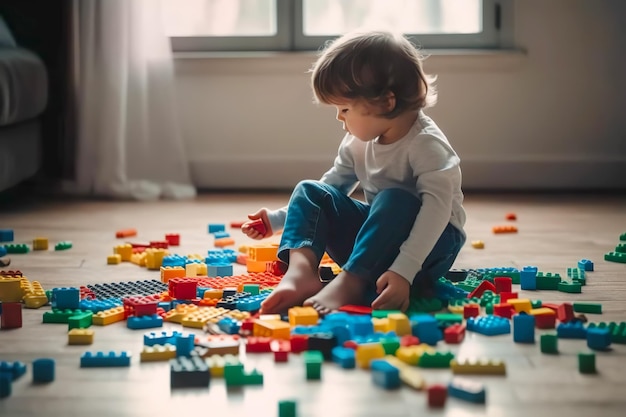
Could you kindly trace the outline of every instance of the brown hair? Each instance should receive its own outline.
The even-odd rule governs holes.
[[[396,107],[380,116],[393,118],[407,110],[417,110],[434,105],[437,94],[433,84],[435,78],[424,73],[422,66],[423,57],[415,45],[402,35],[381,31],[355,32],[343,36],[329,43],[313,66],[311,82],[316,101],[326,104],[334,104],[338,99],[363,100],[375,106],[385,101],[389,93],[394,93],[396,100]]]

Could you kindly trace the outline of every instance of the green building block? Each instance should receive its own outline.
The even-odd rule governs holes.
[[[306,370],[306,380],[321,380],[321,369],[323,361],[323,356],[322,352],[318,351],[304,351],[303,354],[303,359],[305,364]]]
[[[448,327],[453,324],[461,324],[464,319],[462,314],[446,313],[439,313],[434,315],[434,317],[437,321],[440,326]]]
[[[61,241],[63,242],[58,242],[55,246],[55,251],[67,250],[72,248],[72,242],[66,241]]]
[[[278,404],[278,417],[296,417],[297,413],[297,406],[295,400],[281,400]]]
[[[602,305],[598,303],[592,303],[574,302],[573,304],[573,308],[574,312],[583,313],[602,314]]]
[[[260,285],[258,284],[244,284],[243,287],[243,292],[245,293],[249,293],[252,295],[259,295],[260,291]]]
[[[573,268],[567,268],[567,276],[573,279],[575,278],[577,279],[582,278],[584,279],[586,275],[584,269],[582,269],[575,267],[576,268],[572,267]]]
[[[604,260],[612,262],[622,263],[626,263],[626,253],[613,252],[609,252],[604,255]]]
[[[226,363],[224,366],[224,379],[227,386],[241,386],[246,385],[246,378],[243,371],[243,363]]]
[[[383,338],[379,341],[383,347],[385,354],[390,355],[395,355],[396,351],[399,349],[400,345],[400,340],[396,337],[387,337]]]
[[[536,290],[558,290],[558,285],[561,281],[561,276],[557,273],[551,273],[537,272],[536,281]]]
[[[494,304],[490,303],[485,306],[485,314],[488,315],[492,315],[494,310]]]
[[[620,253],[626,253],[626,243],[620,243],[616,246],[615,251],[615,252]]]
[[[393,314],[402,313],[402,311],[398,310],[373,310],[371,314],[373,319],[374,318],[384,318],[388,317],[389,314]]]
[[[532,309],[537,309],[542,307],[542,305],[543,305],[541,300],[531,300],[531,305]]]
[[[414,313],[421,313],[426,312],[428,313],[442,310],[443,306],[442,301],[437,298],[411,298],[406,314],[410,315]]]
[[[7,253],[10,254],[24,254],[29,252],[30,250],[29,246],[25,244],[7,244],[3,246],[5,248]]]
[[[420,358],[418,364],[419,367],[426,368],[450,368],[450,363],[454,358],[454,354],[451,352],[435,352],[431,353],[429,352],[424,352]]]
[[[626,232],[624,233],[622,233],[619,238],[620,241],[626,241]]]
[[[549,354],[558,354],[558,339],[557,335],[553,334],[542,334],[540,337],[540,349],[542,353]]]
[[[83,313],[83,310],[77,310],[65,309],[67,310],[52,309],[52,311],[48,311],[43,314],[43,323],[56,323],[69,324],[69,317],[77,316]]]
[[[244,374],[243,377],[245,386],[246,385],[263,385],[264,379],[263,374],[258,371],[259,370],[254,369],[248,374]]]
[[[68,329],[70,330],[76,328],[82,329],[90,327],[92,324],[93,312],[89,311],[82,311],[81,313],[73,315],[68,318]]]
[[[558,285],[558,291],[566,293],[580,293],[582,292],[581,285],[580,283],[575,282],[561,281]]]
[[[596,368],[595,353],[578,353],[579,372],[583,374],[596,374]]]

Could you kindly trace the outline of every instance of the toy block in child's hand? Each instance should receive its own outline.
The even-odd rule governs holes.
[[[250,227],[255,230],[259,233],[264,236],[267,232],[266,226],[265,225],[261,219],[258,219],[251,222],[250,221],[249,227]]]

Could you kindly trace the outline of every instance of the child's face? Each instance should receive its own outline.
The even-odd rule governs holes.
[[[365,103],[353,100],[346,100],[344,99],[333,104],[337,112],[337,120],[343,123],[343,129],[354,136],[363,141],[370,141],[375,139],[384,133],[389,128],[388,124],[389,120],[379,116],[376,108]]]

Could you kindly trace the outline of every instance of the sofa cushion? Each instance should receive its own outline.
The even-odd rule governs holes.
[[[5,126],[34,118],[41,114],[46,106],[48,95],[48,81],[45,67],[40,58],[28,50],[22,48],[0,47],[0,126]]]

